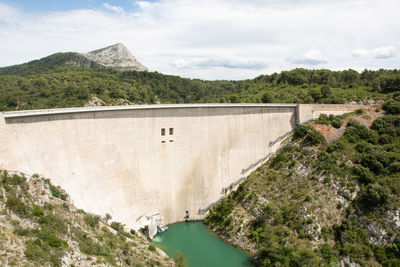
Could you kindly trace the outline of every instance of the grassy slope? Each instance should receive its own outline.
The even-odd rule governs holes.
[[[134,232],[129,233],[124,231],[124,226],[117,222],[108,223],[98,216],[76,209],[68,200],[68,196],[59,187],[55,187],[47,180],[34,175],[28,179],[23,175],[13,175],[1,170],[0,177],[0,265],[11,266],[76,266],[103,265],[111,266],[174,266],[173,261],[164,254],[160,253],[153,245],[139,234]]]
[[[354,113],[344,117],[324,117],[319,120],[320,124],[298,127],[293,137],[275,156],[248,177],[242,185],[212,210],[205,222],[218,233],[236,245],[253,252],[255,263],[261,266],[312,266],[337,264],[343,259],[350,262],[356,262],[364,266],[399,266],[400,262],[399,202],[400,192],[400,115],[386,115],[375,120],[370,131],[365,125],[369,126],[373,120],[383,114],[372,109],[361,114]],[[344,135],[329,145],[326,140],[315,128],[320,129],[326,136],[337,133],[336,138],[346,130]],[[335,129],[330,124],[335,121],[339,121],[339,125],[332,123],[337,127],[347,124],[347,128]],[[400,102],[396,102],[399,114]]]

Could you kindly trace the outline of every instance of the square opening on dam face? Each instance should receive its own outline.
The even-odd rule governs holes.
[[[173,135],[174,133],[174,128],[169,128],[169,135]]]
[[[161,136],[165,136],[165,131],[166,133],[165,129],[166,128],[161,128]]]

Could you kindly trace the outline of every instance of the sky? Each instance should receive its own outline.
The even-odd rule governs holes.
[[[356,70],[384,68],[388,69],[399,68],[400,50],[400,0],[394,0],[192,0],[159,0],[147,1],[125,0],[0,0],[0,66],[7,66],[26,62],[44,57],[57,52],[77,52],[84,53],[117,43],[123,43],[140,62],[153,71],[185,77],[213,80],[224,79],[250,79],[260,75],[298,68],[339,70],[351,68]]]

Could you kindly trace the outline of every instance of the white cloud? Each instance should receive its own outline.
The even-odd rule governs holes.
[[[356,49],[355,51],[354,49],[352,53],[353,57],[358,57],[367,56],[370,52],[369,50],[365,49]]]
[[[240,79],[251,78],[261,74],[297,67],[299,64],[311,67],[320,66],[332,69],[347,69],[355,66],[361,68],[398,68],[395,48],[400,46],[400,27],[397,27],[400,1],[396,0],[330,0],[326,1],[308,0],[251,0],[247,1],[233,0],[161,0],[157,2],[143,1],[136,2],[137,8],[133,13],[108,4],[99,9],[89,9],[35,14],[24,12],[16,8],[0,3],[0,50],[3,54],[0,58],[0,66],[21,63],[62,51],[86,52],[118,42],[124,43],[138,59],[152,71],[197,78],[214,79]],[[377,48],[364,51],[354,49],[358,47]],[[379,47],[383,42],[392,46]]]
[[[369,49],[357,49],[352,52],[353,57],[373,57],[377,59],[386,59],[396,57],[396,49],[393,45],[389,45],[387,46],[383,46],[373,49],[367,50]]]
[[[288,58],[289,62],[296,64],[305,65],[318,65],[323,64],[328,62],[326,58],[319,50],[311,49],[305,53],[300,57]]]
[[[137,1],[135,4],[141,8],[143,9],[150,6],[151,4],[151,2],[145,1]]]
[[[375,57],[375,58],[379,58],[384,59],[394,57],[396,56],[396,50],[394,46],[383,46],[385,47],[381,47],[374,49],[373,53]]]
[[[236,57],[231,58],[211,57],[192,57],[190,58],[183,58],[175,60],[172,65],[177,68],[181,69],[190,68],[195,68],[199,69],[206,68],[219,67],[231,69],[244,69],[259,70],[268,68],[268,63],[266,60],[245,58],[234,58]]]
[[[124,9],[122,7],[118,6],[114,6],[107,3],[102,3],[102,6],[107,9],[114,12],[119,13],[123,13],[124,11]]]

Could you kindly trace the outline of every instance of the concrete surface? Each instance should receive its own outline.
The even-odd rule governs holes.
[[[187,209],[192,219],[201,218],[205,209],[224,196],[229,189],[240,181],[266,160],[268,156],[278,148],[284,136],[294,129],[295,125],[317,117],[320,113],[339,114],[356,109],[356,106],[334,105],[256,104],[191,104],[189,105],[166,105],[99,107],[8,112],[0,113],[0,165],[2,169],[16,170],[31,174],[37,173],[50,178],[54,184],[59,185],[66,190],[77,207],[99,214],[111,213],[113,220],[118,220],[135,229],[144,224],[143,217],[159,213],[166,224],[184,220]],[[173,128],[173,135],[169,134],[169,128]],[[165,135],[160,135],[164,127]]]

